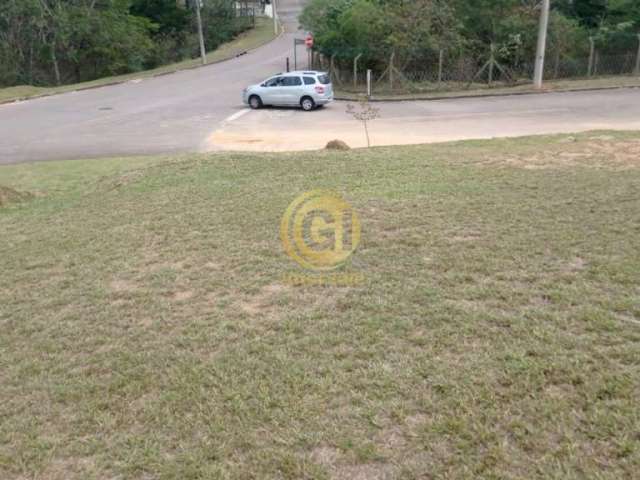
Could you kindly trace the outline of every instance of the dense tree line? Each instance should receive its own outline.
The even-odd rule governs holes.
[[[374,68],[384,68],[392,51],[404,66],[424,64],[444,49],[449,57],[457,55],[479,58],[488,56],[492,49],[502,62],[513,65],[533,59],[535,50],[540,12],[540,0],[311,0],[301,18],[303,26],[314,33],[317,49],[321,52],[347,61],[362,53],[361,61]],[[637,49],[640,30],[640,0],[552,0],[552,13],[550,23],[549,50],[563,56],[583,56],[589,49],[589,37],[594,37],[603,52],[627,52]]]
[[[85,81],[111,75],[133,72],[188,58],[197,55],[197,42],[194,13],[190,0],[0,0],[0,86],[7,86],[23,84],[38,85],[51,85]],[[249,19],[236,17],[235,2],[231,0],[205,0],[202,12],[207,48],[211,50],[251,26]]]

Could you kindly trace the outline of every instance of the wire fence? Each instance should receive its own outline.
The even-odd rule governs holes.
[[[531,84],[535,65],[517,58],[502,58],[495,48],[490,48],[488,53],[483,55],[453,54],[445,50],[416,52],[399,56],[394,52],[384,52],[389,56],[371,55],[371,51],[361,52],[346,50],[328,52],[314,51],[311,55],[311,68],[330,72],[334,83],[340,91],[365,95],[368,89],[367,70],[371,70],[370,94],[374,95],[395,94],[408,94],[502,88]],[[585,80],[613,76],[640,76],[640,46],[620,48],[598,48],[592,40],[584,49],[584,53],[568,55],[559,50],[548,52],[545,64],[544,77],[547,82],[563,80]]]

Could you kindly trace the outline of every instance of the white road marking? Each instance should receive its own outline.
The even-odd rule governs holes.
[[[217,129],[211,132],[201,144],[199,150],[200,151],[208,152],[213,150],[213,143],[212,138],[217,134],[223,132],[228,125],[238,119],[252,112],[251,108],[244,108],[231,115],[222,121],[220,123]]]
[[[247,114],[251,112],[251,110],[247,108],[239,111],[232,115],[226,118],[222,123],[227,123],[232,122]]]

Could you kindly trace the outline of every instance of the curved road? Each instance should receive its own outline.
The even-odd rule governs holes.
[[[243,108],[241,101],[241,88],[284,70],[287,56],[293,56],[293,40],[297,27],[297,18],[307,0],[278,0],[278,12],[286,32],[272,42],[241,57],[217,64],[158,77],[90,90],[86,90],[0,106],[0,164],[45,160],[86,158],[193,151],[200,151],[202,142],[227,118]]]

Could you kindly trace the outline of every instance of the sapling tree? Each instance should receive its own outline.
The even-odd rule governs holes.
[[[380,117],[380,109],[372,106],[366,97],[359,101],[358,107],[352,104],[347,105],[346,113],[350,115],[355,119],[362,122],[366,137],[368,149],[371,146],[370,141],[370,137],[367,123]]]

